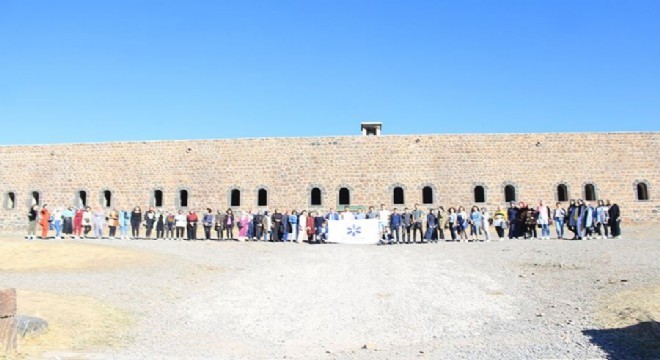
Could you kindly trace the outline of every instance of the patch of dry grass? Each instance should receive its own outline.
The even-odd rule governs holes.
[[[85,269],[101,270],[129,264],[152,262],[155,256],[147,253],[101,245],[71,242],[32,241],[9,239],[0,239],[0,271],[31,271],[40,270],[61,271]]]
[[[601,327],[608,328],[621,328],[637,324],[643,322],[653,321],[660,322],[660,286],[653,286],[644,288],[622,291],[602,301],[600,310],[596,314],[596,320]]]
[[[19,340],[18,347],[18,358],[31,358],[38,357],[45,352],[82,351],[120,347],[131,342],[126,333],[133,323],[129,314],[93,298],[81,296],[71,296],[40,292],[24,291],[19,290],[17,295],[18,299],[18,313],[39,317],[49,322],[48,333]]]

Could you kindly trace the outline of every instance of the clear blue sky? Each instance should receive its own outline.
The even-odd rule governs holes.
[[[427,1],[303,0],[238,1],[42,0],[0,0],[0,144],[9,144],[283,136],[358,135],[360,121],[383,121],[384,134],[582,131],[658,131],[660,122],[660,1],[556,0]]]

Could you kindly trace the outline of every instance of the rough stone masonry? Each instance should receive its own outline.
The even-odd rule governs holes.
[[[627,133],[561,133],[357,136],[92,143],[14,146],[0,146],[0,193],[3,197],[0,221],[0,231],[14,231],[25,228],[27,208],[34,203],[48,204],[52,207],[84,204],[96,207],[130,208],[137,206],[159,205],[164,209],[186,208],[241,209],[325,209],[343,206],[339,193],[347,194],[350,206],[386,205],[401,208],[419,203],[426,207],[470,205],[475,204],[493,209],[497,206],[506,206],[505,187],[511,185],[509,195],[518,200],[536,203],[541,199],[552,205],[559,197],[558,187],[564,184],[568,198],[610,199],[620,205],[625,221],[659,222],[660,207],[655,188],[660,182],[660,132],[631,132]],[[476,187],[483,187],[483,199],[475,199]],[[321,194],[319,198],[311,199],[313,189]],[[395,187],[403,199],[393,197]],[[640,187],[647,192],[640,197]]]

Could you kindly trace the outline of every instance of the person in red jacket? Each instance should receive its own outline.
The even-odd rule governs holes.
[[[45,204],[44,204],[41,211],[40,210],[40,215],[41,217],[39,223],[42,228],[42,233],[41,237],[42,239],[46,239],[47,237],[50,225],[50,212],[47,205]]]
[[[75,212],[73,222],[73,234],[76,239],[78,239],[82,236],[83,222],[84,209],[80,208]]]
[[[197,226],[198,220],[199,220],[197,215],[194,210],[191,210],[187,216],[187,224],[188,236],[188,240],[196,240]]]

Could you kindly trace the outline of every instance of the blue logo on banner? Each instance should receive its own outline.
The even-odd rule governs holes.
[[[352,226],[347,228],[347,235],[354,237],[360,234],[361,234],[362,230],[360,226],[356,226],[354,223]]]

